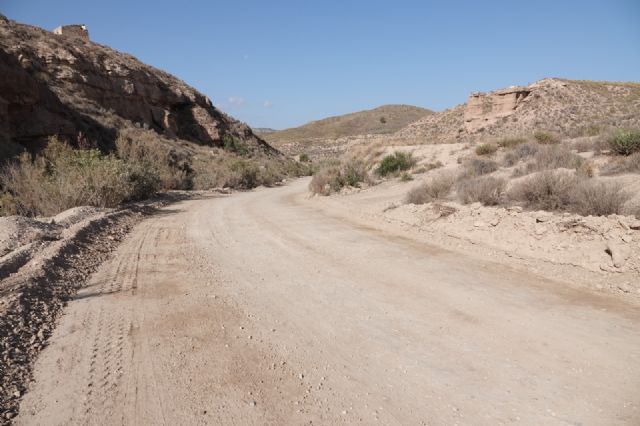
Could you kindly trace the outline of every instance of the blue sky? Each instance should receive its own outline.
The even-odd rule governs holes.
[[[93,40],[130,53],[145,62],[168,71],[205,93],[223,110],[255,127],[285,128],[322,118],[391,103],[404,103],[440,110],[464,102],[469,92],[495,89],[515,84],[525,84],[549,76],[577,79],[640,81],[640,0],[440,1],[407,1],[289,0],[163,1],[0,0],[0,11],[12,19],[50,29],[61,24],[86,23]]]

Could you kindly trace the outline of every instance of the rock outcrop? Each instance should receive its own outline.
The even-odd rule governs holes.
[[[526,99],[532,90],[522,87],[514,87],[509,88],[488,93],[472,93],[467,102],[464,115],[465,127],[468,132],[474,132],[488,125],[494,124],[500,119],[513,114],[522,101]]]
[[[249,127],[219,111],[207,97],[168,73],[142,63],[132,56],[89,41],[82,27],[61,27],[60,35],[38,28],[4,19],[0,21],[0,130],[0,141],[10,141],[35,151],[51,135],[60,135],[72,141],[81,133],[107,150],[113,143],[119,129],[128,124],[151,129],[169,138],[178,138],[202,145],[221,146],[226,135],[243,140],[251,151],[277,152],[254,134]]]
[[[617,128],[631,128],[640,126],[640,82],[613,82],[581,81],[552,78],[547,78],[523,87],[519,86],[485,93],[472,93],[466,103],[426,117],[408,125],[393,136],[397,139],[415,140],[421,143],[443,143],[488,140],[506,136],[529,135],[539,130],[552,132],[562,135],[582,135],[590,131],[612,127]]]

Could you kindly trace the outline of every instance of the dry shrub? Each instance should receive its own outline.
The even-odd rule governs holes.
[[[616,157],[609,161],[610,162],[601,169],[601,173],[605,175],[610,175],[626,173],[640,173],[640,151],[627,157]]]
[[[442,199],[449,195],[456,181],[457,177],[454,173],[448,172],[444,173],[440,173],[418,186],[417,186],[410,190],[406,197],[406,203],[422,204],[436,200]]]
[[[496,143],[499,147],[507,149],[513,148],[519,145],[523,144],[527,142],[527,139],[520,137],[506,137],[497,141]]]
[[[570,150],[566,147],[562,145],[553,145],[551,146],[541,146],[534,158],[537,170],[544,170],[562,168],[573,169],[577,169],[583,164],[584,159]]]
[[[460,180],[457,185],[457,194],[460,201],[464,204],[479,202],[485,205],[493,206],[502,203],[504,193],[506,186],[506,182],[504,179],[491,176],[481,176]]]
[[[514,148],[505,154],[504,161],[504,165],[508,167],[513,166],[523,159],[532,157],[538,152],[539,146],[534,143],[524,143],[518,145]]]
[[[572,149],[576,150],[579,153],[594,151],[595,151],[597,143],[597,141],[592,139],[585,140],[583,139],[584,140],[579,140],[572,143]]]
[[[576,185],[576,177],[569,173],[561,171],[543,171],[516,184],[508,191],[508,198],[521,203],[526,207],[531,209],[546,210],[567,210],[571,202],[571,192]]]
[[[560,142],[560,138],[556,135],[552,133],[548,132],[540,131],[536,131],[533,135],[534,139],[540,144],[555,144]]]
[[[488,143],[478,145],[475,149],[476,154],[481,156],[494,154],[497,150],[498,148],[496,145]]]
[[[342,162],[338,161],[333,161],[322,164],[318,170],[314,174],[309,186],[310,191],[315,194],[326,195],[339,191],[346,186],[359,187],[361,183],[368,181],[367,166],[362,160],[351,159]]]
[[[157,179],[149,177],[140,177],[137,172],[124,161],[112,155],[103,155],[99,150],[76,150],[52,137],[47,147],[33,159],[26,153],[22,154],[16,162],[10,163],[3,169],[1,179],[4,191],[2,210],[2,214],[41,215],[51,215],[75,206],[88,205],[99,207],[114,207],[123,201],[149,195],[149,192],[142,194],[138,191],[155,191]],[[146,181],[144,185],[137,185],[142,180]]]
[[[464,163],[464,169],[463,173],[467,176],[479,176],[491,173],[499,169],[498,162],[492,160],[479,158],[471,158]]]
[[[588,215],[603,216],[613,214],[623,214],[625,205],[631,198],[631,194],[625,191],[621,184],[612,182],[599,182],[591,180],[580,180],[572,193],[572,203],[570,211],[586,216]]]
[[[508,195],[509,199],[522,203],[526,208],[555,211],[566,211],[584,215],[594,215],[599,216],[613,214],[623,214],[625,210],[625,205],[632,197],[631,193],[626,192],[620,184],[608,182],[600,182],[576,176],[567,172],[547,170],[526,179],[513,186]]]

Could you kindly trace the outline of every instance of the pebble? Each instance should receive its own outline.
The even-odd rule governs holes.
[[[257,403],[256,401],[252,401],[248,404],[252,407],[254,407],[258,404]]]

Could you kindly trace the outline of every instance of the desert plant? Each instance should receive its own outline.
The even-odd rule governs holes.
[[[459,199],[463,204],[467,204],[475,202],[479,202],[484,205],[493,206],[501,203],[506,186],[506,182],[504,179],[491,176],[480,176],[460,180],[457,184],[456,189],[457,195]]]
[[[601,173],[605,175],[610,175],[626,173],[640,173],[640,152],[638,152],[625,157],[618,157],[614,158],[607,164],[601,169]]]
[[[537,170],[553,169],[560,168],[577,169],[583,164],[584,159],[578,155],[570,151],[567,147],[560,145],[554,145],[552,146],[542,146],[535,155],[534,159],[536,164]]]
[[[249,151],[247,144],[239,138],[229,134],[226,134],[222,137],[222,141],[225,149],[235,153],[242,156],[247,155]]]
[[[484,143],[477,146],[476,145],[475,152],[476,154],[481,156],[494,154],[497,150],[498,148],[496,145],[488,143]]]
[[[626,203],[631,198],[631,194],[625,191],[620,183],[606,182],[599,182],[591,180],[580,180],[576,185],[571,194],[571,201],[570,211],[586,216],[588,215],[603,216],[613,214],[622,214]]]
[[[3,214],[42,215],[50,215],[75,206],[86,205],[101,207],[113,207],[126,200],[140,198],[148,195],[155,190],[155,179],[149,179],[149,185],[139,185],[137,171],[122,160],[112,155],[103,155],[99,150],[76,150],[55,138],[51,138],[46,148],[32,159],[27,153],[22,154],[16,162],[10,163],[3,168],[1,179],[5,193],[3,200]],[[9,205],[13,211],[7,211]]]
[[[518,137],[508,137],[498,140],[496,144],[499,146],[499,147],[509,149],[527,142],[528,141],[524,138]]]
[[[415,187],[409,191],[406,197],[406,203],[421,204],[444,198],[449,195],[456,181],[457,177],[454,173],[440,173],[420,185]]]
[[[513,166],[519,162],[520,160],[534,156],[538,151],[539,145],[532,143],[524,143],[518,145],[514,148],[506,153],[503,161],[505,166],[509,167]]]
[[[464,169],[463,173],[467,176],[478,176],[491,173],[499,169],[498,162],[492,160],[480,158],[471,158],[464,163]]]
[[[536,141],[541,144],[554,144],[559,142],[559,139],[557,135],[547,132],[541,131],[537,131],[535,132],[534,132],[533,136]]]
[[[368,179],[366,163],[358,160],[352,159],[342,162],[336,162],[334,161],[323,164],[314,174],[309,186],[310,192],[322,195],[329,195],[333,192],[337,192],[346,186],[357,187]]]
[[[571,191],[576,187],[576,177],[572,174],[561,171],[557,171],[547,170],[526,178],[512,186],[507,195],[509,199],[522,203],[526,208],[545,210],[567,210],[571,202]]]
[[[630,131],[620,130],[608,140],[609,147],[616,154],[627,156],[640,151],[640,130],[628,130]]]
[[[386,156],[382,159],[376,171],[377,174],[381,176],[387,176],[387,175],[410,169],[415,164],[415,160],[410,152],[395,151],[394,153]]]
[[[403,182],[412,181],[413,179],[413,175],[412,177],[411,173],[404,171],[400,176],[400,180]]]
[[[299,161],[302,162],[309,162],[311,161],[309,155],[305,153],[303,153],[299,155]]]

